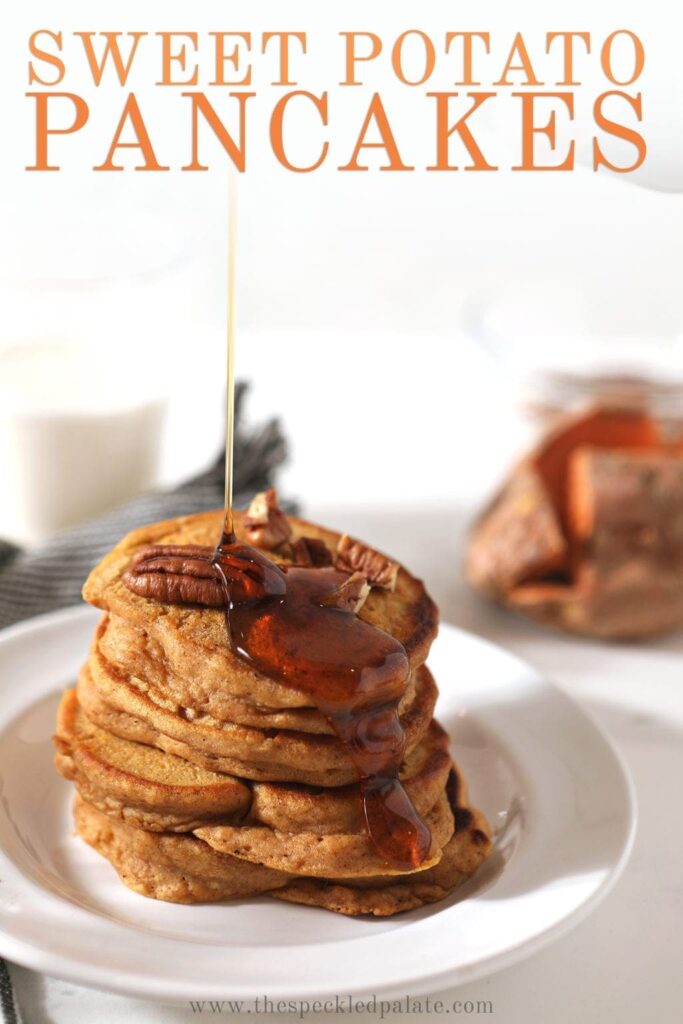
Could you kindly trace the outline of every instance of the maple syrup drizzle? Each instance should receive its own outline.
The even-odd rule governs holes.
[[[225,614],[233,652],[262,673],[307,694],[326,717],[357,767],[367,832],[377,852],[390,865],[402,871],[417,868],[428,854],[432,836],[398,779],[407,741],[397,713],[410,670],[404,646],[384,631],[360,619],[354,612],[325,604],[325,600],[348,578],[348,574],[328,567],[279,567],[256,548],[236,542],[233,534],[224,535],[211,560],[223,584],[226,597]]]

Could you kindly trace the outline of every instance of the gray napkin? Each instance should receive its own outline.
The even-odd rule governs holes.
[[[0,959],[0,1009],[4,1024],[22,1024],[22,1018],[16,1002],[11,980],[7,966],[4,960]]]
[[[125,533],[142,524],[223,506],[224,496],[224,452],[210,469],[175,489],[142,495],[97,518],[77,527],[65,530],[41,547],[24,551],[0,539],[0,629],[37,614],[80,603],[82,585],[90,570]],[[272,420],[257,428],[247,429],[244,425],[243,414],[246,385],[237,383],[235,398],[234,503],[237,508],[245,505],[255,493],[272,485],[276,470],[286,459],[286,443],[279,422]],[[3,1024],[21,1024],[22,1020],[14,995],[7,965],[0,958],[0,1008]],[[291,502],[282,504],[289,511],[296,510]]]

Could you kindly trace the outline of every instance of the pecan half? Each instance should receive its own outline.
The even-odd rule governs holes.
[[[332,554],[323,540],[314,538],[302,537],[291,544],[291,558],[297,566],[308,567],[322,567],[332,565]]]
[[[371,588],[365,576],[360,572],[355,572],[342,582],[338,588],[324,596],[321,602],[324,606],[338,608],[355,612],[357,614],[363,606]]]
[[[335,562],[335,566],[341,570],[353,573],[358,572],[364,576],[371,586],[382,588],[391,591],[395,589],[399,565],[361,542],[352,540],[348,535],[343,535],[338,543]]]
[[[180,604],[198,604],[210,607],[221,607],[224,603],[223,587],[212,564],[213,549],[197,545],[178,546],[174,545],[150,545],[136,553],[122,578],[125,585],[133,592],[141,596],[165,603]]]
[[[276,492],[274,488],[257,494],[253,499],[243,518],[243,525],[250,543],[265,549],[275,549],[289,539],[292,531],[287,517],[278,506]]]
[[[234,544],[217,552],[212,548],[195,545],[154,545],[141,549],[134,557],[122,577],[124,583],[133,592],[143,597],[171,604],[193,604],[208,607],[226,607],[226,593],[231,603],[250,603],[285,592],[285,577],[281,569],[266,556],[247,545]]]

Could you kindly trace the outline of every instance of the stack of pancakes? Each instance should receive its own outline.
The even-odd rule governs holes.
[[[400,568],[394,590],[372,588],[359,616],[391,634],[404,646],[412,669],[399,710],[408,745],[400,779],[432,833],[431,850],[418,871],[394,871],[378,855],[365,829],[356,768],[328,722],[304,693],[257,672],[230,649],[222,609],[161,603],[131,592],[122,578],[134,555],[149,544],[215,545],[223,520],[218,511],[152,525],[130,533],[93,572],[85,585],[84,598],[104,611],[76,689],[66,692],[59,707],[56,767],[76,785],[75,820],[79,836],[110,860],[127,886],[144,895],[182,903],[224,900],[265,893],[279,899],[319,906],[342,913],[386,915],[444,898],[474,871],[490,850],[489,828],[483,816],[467,803],[466,787],[451,758],[447,735],[432,716],[438,692],[424,663],[437,628],[437,613],[421,582]],[[292,518],[290,542],[267,554],[278,564],[292,564],[292,549],[299,537],[324,542],[334,558],[340,535]],[[235,515],[237,540],[250,540],[242,517]]]

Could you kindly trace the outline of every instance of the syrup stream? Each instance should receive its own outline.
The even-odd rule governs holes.
[[[234,538],[233,509],[233,463],[234,441],[234,358],[236,319],[236,250],[237,228],[237,180],[234,172],[230,172],[228,184],[228,235],[227,258],[227,364],[225,470],[225,513],[223,533],[225,538]]]

